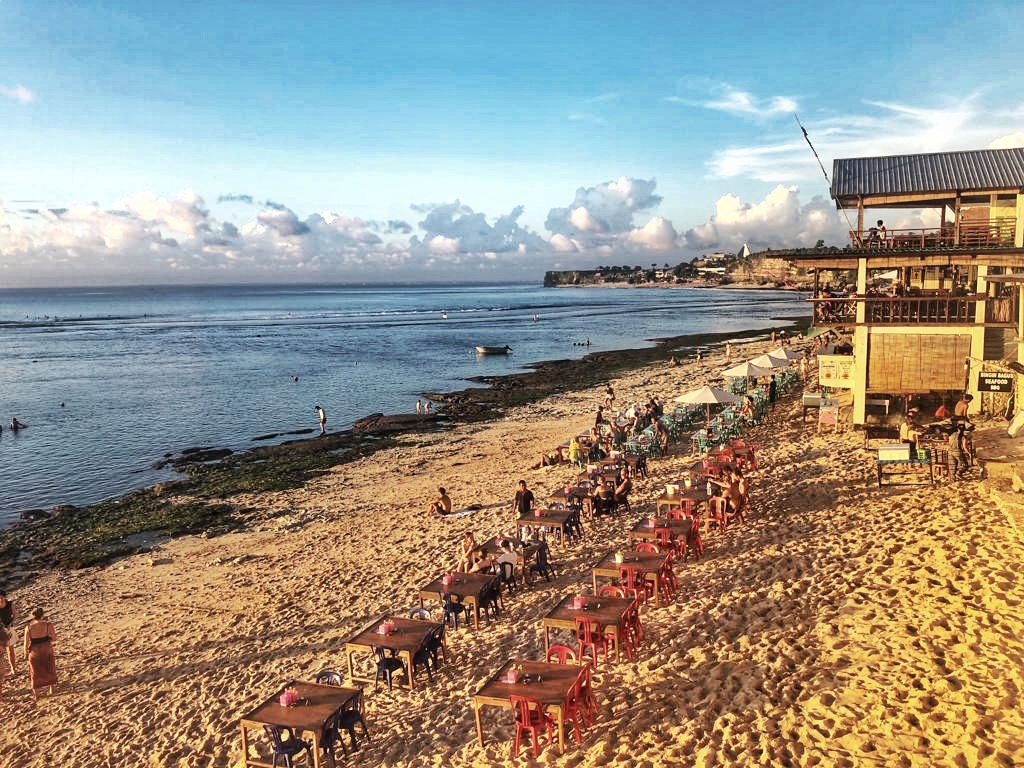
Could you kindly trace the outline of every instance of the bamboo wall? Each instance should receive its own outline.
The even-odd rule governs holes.
[[[905,394],[927,392],[933,390],[963,390],[965,377],[964,361],[971,353],[971,336],[966,334],[871,334],[869,342],[869,360],[866,391],[876,393]]]

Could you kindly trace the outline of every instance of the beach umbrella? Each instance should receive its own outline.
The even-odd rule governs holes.
[[[798,360],[803,357],[803,353],[786,347],[780,347],[767,353],[769,357],[783,359],[790,361]]]
[[[714,404],[720,404],[733,403],[741,401],[742,397],[718,388],[709,386],[705,386],[701,388],[681,395],[674,398],[674,402],[686,404],[705,404],[707,421],[710,421],[710,407]]]
[[[781,359],[777,357],[773,357],[769,354],[765,354],[753,359],[748,362],[760,367],[774,369],[787,367],[790,362],[786,359]]]
[[[756,365],[748,361],[723,371],[722,376],[730,378],[758,378],[772,375],[772,370],[767,368]]]

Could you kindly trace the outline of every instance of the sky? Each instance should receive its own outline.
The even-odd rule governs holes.
[[[1024,39],[1024,4],[1017,2],[790,3],[626,2],[347,2],[178,1],[169,3],[0,0],[0,287],[181,283],[539,281],[547,269],[587,269],[606,264],[675,264],[714,251],[842,244],[849,228],[828,196],[828,185],[795,120],[798,115],[829,173],[834,158],[1024,145],[1024,81],[1018,70]],[[903,211],[886,222],[890,229],[927,223],[929,212]]]

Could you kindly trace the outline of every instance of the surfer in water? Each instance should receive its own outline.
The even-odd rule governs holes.
[[[16,432],[27,425],[21,422],[15,417],[13,417],[10,423],[10,431]]]

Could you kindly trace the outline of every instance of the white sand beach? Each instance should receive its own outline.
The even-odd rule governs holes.
[[[1019,576],[1024,559],[1022,533],[978,473],[958,484],[877,486],[861,433],[820,434],[802,419],[796,391],[747,437],[756,444],[760,468],[751,477],[752,514],[746,522],[710,536],[704,558],[675,566],[683,592],[670,606],[643,608],[647,638],[636,660],[601,664],[594,679],[602,715],[580,744],[570,737],[564,757],[548,746],[534,763],[555,766],[995,766],[1024,765],[1024,587]],[[480,539],[511,529],[510,501],[519,477],[542,499],[574,473],[566,466],[530,470],[543,451],[591,424],[602,386],[515,409],[495,423],[458,426],[449,432],[405,435],[397,446],[333,470],[298,489],[235,500],[276,515],[243,531],[212,538],[184,537],[101,569],[49,573],[11,594],[23,619],[36,604],[46,608],[58,631],[57,660],[61,683],[55,695],[33,702],[19,649],[17,676],[5,681],[3,766],[241,766],[239,718],[292,679],[311,679],[323,668],[344,669],[344,639],[379,614],[406,611],[418,601],[418,588],[454,564],[458,539],[469,529]],[[366,717],[374,739],[346,762],[355,765],[484,767],[510,763],[511,716],[485,713],[486,745],[478,747],[470,698],[483,681],[510,657],[542,658],[544,645],[539,620],[558,599],[589,585],[593,560],[610,548],[626,546],[628,529],[689,459],[689,439],[650,464],[650,477],[636,481],[631,515],[586,520],[584,541],[551,549],[558,577],[511,596],[501,619],[448,633],[454,659],[417,692],[367,688]],[[658,394],[667,398],[710,380],[726,365],[716,349],[702,367],[648,367],[612,381],[619,403]],[[457,509],[479,506],[472,514],[428,518],[423,512],[439,484],[447,488]],[[768,342],[736,344],[733,361],[767,352]]]

